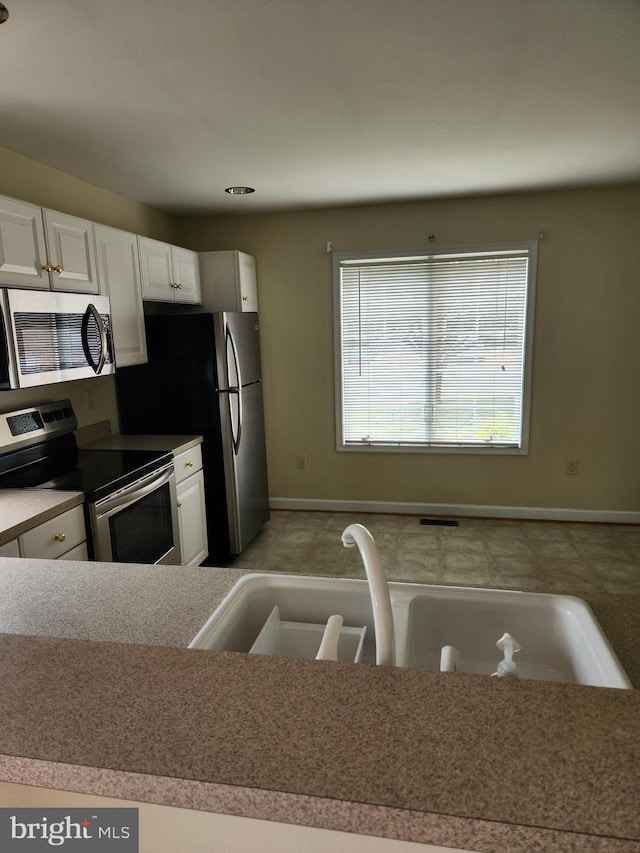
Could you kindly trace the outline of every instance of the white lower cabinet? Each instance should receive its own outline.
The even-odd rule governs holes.
[[[179,517],[180,545],[183,565],[194,566],[200,565],[208,555],[208,545],[206,519],[206,509],[201,450],[199,445],[177,455],[174,460],[176,479],[177,501]]]
[[[14,539],[0,546],[0,557],[18,557],[20,556],[18,540]]]
[[[18,537],[19,549],[19,556],[26,558],[65,559],[88,559],[86,540],[86,532],[83,507],[77,506],[31,529]],[[75,556],[68,556],[71,552]]]

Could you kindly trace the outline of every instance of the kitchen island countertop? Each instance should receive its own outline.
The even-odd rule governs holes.
[[[479,677],[360,665],[336,664],[184,649],[225,593],[244,574],[242,570],[82,563],[62,561],[0,559],[0,672],[0,778],[4,780],[382,836],[487,851],[640,851],[640,692],[517,680],[516,684]],[[633,683],[638,686],[640,647],[640,596],[600,595],[588,599]]]

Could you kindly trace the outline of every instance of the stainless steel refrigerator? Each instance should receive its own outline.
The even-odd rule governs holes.
[[[227,562],[245,548],[269,519],[269,509],[263,410],[258,317],[256,313],[215,312],[149,315],[145,319],[149,363],[120,369],[116,374],[116,382],[121,432],[127,434],[203,434],[203,462],[210,557],[207,563]]]

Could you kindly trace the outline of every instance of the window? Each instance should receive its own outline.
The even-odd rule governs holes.
[[[334,255],[337,446],[343,450],[369,450],[527,453],[533,307],[537,242],[399,254]]]

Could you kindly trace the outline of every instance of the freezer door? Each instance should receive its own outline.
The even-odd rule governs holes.
[[[243,385],[249,385],[261,379],[261,373],[258,314],[254,312],[241,313],[217,312],[213,315],[215,332],[218,385],[219,390],[226,390]]]
[[[220,393],[220,408],[225,474],[231,553],[239,555],[269,519],[269,507],[262,393],[262,386],[259,381],[251,385]]]

